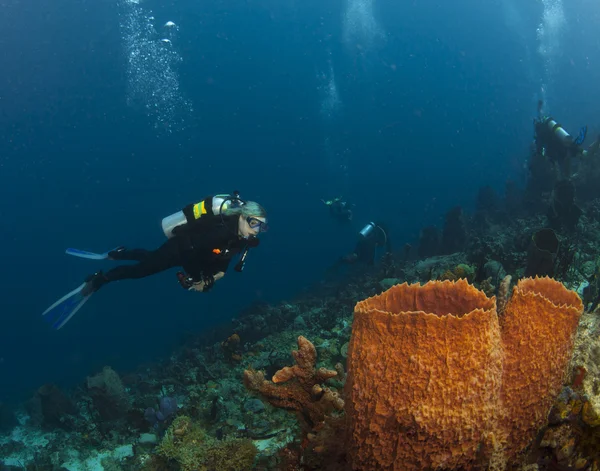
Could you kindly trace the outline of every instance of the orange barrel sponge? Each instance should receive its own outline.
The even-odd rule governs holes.
[[[385,470],[415,470],[439,468],[471,468],[477,464],[484,450],[493,449],[496,439],[494,428],[498,422],[498,408],[501,385],[503,356],[495,301],[463,280],[407,285],[397,285],[380,295],[359,302],[355,308],[352,334],[348,351],[348,375],[346,385],[346,408],[350,429],[349,453],[353,469],[366,471]]]
[[[561,390],[572,354],[574,338],[583,309],[583,305],[578,295],[552,278],[522,279],[513,290],[512,296],[500,321],[505,355],[503,385],[501,396],[503,407],[506,411],[507,421],[503,425],[506,429],[508,440],[505,446],[506,457],[511,460],[529,444],[541,426],[545,425],[548,414],[554,401]]]

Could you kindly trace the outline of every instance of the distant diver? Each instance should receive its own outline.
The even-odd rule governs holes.
[[[208,292],[217,280],[223,277],[233,257],[240,255],[235,271],[242,272],[250,248],[257,247],[259,243],[258,234],[267,230],[266,210],[257,203],[240,199],[238,192],[209,196],[197,203],[191,204],[162,220],[162,229],[168,240],[156,250],[134,249],[130,250],[122,247],[100,254],[69,248],[66,254],[94,260],[136,261],[136,264],[119,266],[104,273],[100,271],[88,276],[84,283],[58,300],[43,313],[56,329],[63,327],[94,293],[107,283],[120,280],[143,278],[176,267],[182,267],[183,271],[177,273],[178,281],[184,289],[202,292]]]
[[[386,254],[392,254],[392,248],[391,241],[388,235],[390,233],[383,223],[379,223],[369,222],[359,231],[358,240],[353,251],[343,256],[336,262],[335,267],[346,264],[352,264],[356,263],[368,266],[374,265],[377,249],[384,248]]]
[[[582,146],[587,134],[587,126],[583,126],[580,130],[578,136],[574,138],[553,118],[549,116],[545,116],[543,112],[543,101],[538,101],[538,117],[534,119],[534,133],[535,151],[540,155],[545,157],[558,167],[559,176],[567,179],[571,177],[571,162],[578,157],[586,156],[589,153]]]
[[[344,223],[347,222],[352,221],[353,215],[351,208],[353,205],[350,204],[341,197],[337,197],[331,200],[320,200],[327,206],[328,206],[331,217],[336,220]]]

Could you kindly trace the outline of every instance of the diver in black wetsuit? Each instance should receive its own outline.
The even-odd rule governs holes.
[[[585,156],[589,152],[581,148],[587,133],[587,126],[582,127],[577,138],[573,138],[558,122],[551,117],[543,115],[543,101],[538,101],[538,118],[534,120],[534,134],[535,152],[539,155],[546,157],[557,166],[559,178],[571,178],[571,162],[577,157]]]
[[[388,236],[388,231],[382,223],[369,222],[359,233],[359,239],[353,252],[342,257],[337,263],[361,263],[370,266],[374,264],[376,252],[377,248],[384,247],[386,254],[391,254],[392,250],[391,240]]]
[[[179,283],[186,289],[201,292],[208,292],[216,281],[223,277],[233,257],[239,254],[240,258],[235,267],[237,272],[242,272],[249,249],[258,246],[258,234],[267,230],[266,211],[258,203],[241,200],[236,192],[233,196],[227,195],[210,196],[198,203],[188,205],[182,210],[163,219],[162,224],[163,230],[168,239],[162,246],[153,251],[138,249],[129,250],[123,247],[105,253],[99,254],[71,248],[66,251],[69,255],[96,260],[118,260],[137,261],[137,264],[119,266],[104,273],[100,271],[88,277],[82,285],[68,293],[53,304],[43,313],[55,329],[62,328],[95,292],[107,283],[120,280],[143,278],[174,267],[182,267],[185,272],[177,272]]]
[[[230,205],[219,214],[205,214],[198,218],[194,218],[195,205],[190,205],[183,211],[186,223],[171,229],[171,237],[160,247],[153,251],[142,249],[128,250],[122,247],[108,253],[108,259],[112,260],[140,262],[133,265],[123,265],[110,270],[106,273],[98,272],[86,279],[87,283],[83,290],[83,295],[91,294],[109,282],[126,279],[143,278],[174,267],[182,267],[186,273],[178,273],[180,283],[186,288],[197,291],[206,292],[212,287],[215,281],[223,277],[234,255],[240,254],[247,248],[256,247],[259,241],[256,237],[258,233],[266,230],[266,211],[254,201],[238,205]],[[213,197],[208,197],[200,203],[206,208],[213,207]]]
[[[351,207],[355,205],[350,204],[341,197],[337,197],[332,200],[321,200],[325,205],[329,207],[329,211],[332,218],[340,222],[345,223],[352,221],[353,213]]]

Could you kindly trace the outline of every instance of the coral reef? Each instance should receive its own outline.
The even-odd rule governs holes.
[[[469,281],[473,281],[475,277],[476,273],[475,267],[465,264],[458,264],[454,269],[450,270],[446,270],[439,278],[440,281],[448,280],[449,281],[455,281],[459,279],[466,279]]]
[[[169,420],[177,411],[177,402],[176,398],[165,396],[160,399],[159,404],[157,409],[150,407],[146,409],[144,413],[144,417],[152,426],[156,426],[160,424],[163,424]]]
[[[387,254],[370,267],[351,266],[342,274],[328,273],[290,298],[275,303],[255,302],[224,323],[206,331],[188,335],[173,353],[159,361],[119,374],[110,366],[91,374],[74,388],[48,384],[34,390],[31,400],[16,407],[0,406],[0,469],[58,470],[165,471],[187,469],[236,469],[316,471],[356,471],[364,458],[368,469],[380,469],[375,461],[390,463],[390,449],[404,460],[396,468],[428,467],[498,469],[509,465],[533,471],[600,471],[600,317],[596,309],[600,301],[600,193],[597,183],[600,170],[588,161],[581,163],[582,171],[561,188],[549,161],[533,156],[526,194],[508,181],[503,198],[490,187],[481,187],[473,216],[457,207],[447,213],[442,230],[432,226],[421,229],[419,241],[399,241],[400,253]],[[413,292],[401,307],[415,312],[386,314],[400,300],[387,295],[391,304],[376,310],[371,331],[366,316],[358,312],[385,290]],[[548,273],[579,295],[588,311],[580,318],[571,359],[571,336],[581,307],[573,293],[566,295],[556,281],[521,281],[513,288],[510,281],[522,279],[527,274]],[[547,253],[545,258],[531,252],[534,238]],[[357,419],[371,421],[369,426],[352,426]],[[418,292],[429,292],[425,306]],[[376,382],[376,374],[393,379]],[[397,338],[386,337],[391,330],[399,333]],[[412,454],[402,447],[414,446]]]
[[[157,450],[158,455],[170,460],[176,461],[180,466],[182,471],[208,471],[212,470],[233,471],[251,470],[258,450],[249,439],[228,439],[220,441],[208,436],[201,427],[186,416],[178,416],[167,431]]]
[[[71,416],[76,410],[70,398],[59,388],[54,384],[45,384],[38,389],[33,397],[29,402],[28,406],[30,413],[34,416],[36,421],[43,426],[51,429],[57,427],[65,429],[69,429],[72,427]]]
[[[130,408],[130,400],[119,376],[113,369],[107,366],[99,373],[87,379],[87,386],[96,410],[101,418],[106,421],[120,420]]]
[[[220,344],[226,357],[233,361],[240,361],[242,358],[240,348],[241,339],[237,333],[231,335],[225,340]]]
[[[570,367],[572,378],[571,382],[574,388],[579,389],[586,399],[582,420],[589,425],[595,427],[600,426],[600,317],[597,312],[589,312],[584,314],[580,323],[575,343],[575,347]]]
[[[271,404],[280,408],[297,411],[307,430],[318,430],[322,427],[326,415],[334,410],[343,410],[344,402],[336,391],[321,385],[326,381],[337,376],[337,371],[324,368],[315,369],[317,354],[314,345],[301,335],[298,339],[298,349],[292,352],[296,364],[290,367],[286,366],[275,373],[271,381],[266,380],[262,372],[249,369],[244,372],[244,383],[248,389],[258,392]]]

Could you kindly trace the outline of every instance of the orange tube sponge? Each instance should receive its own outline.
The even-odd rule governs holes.
[[[507,458],[513,458],[530,443],[541,426],[545,425],[548,413],[556,397],[561,390],[572,353],[574,338],[583,308],[582,302],[576,292],[568,290],[560,283],[551,278],[522,279],[514,289],[501,320],[502,338],[505,353],[503,387],[501,397],[506,416],[507,443],[505,447]]]
[[[519,281],[500,321],[497,315],[495,298],[489,298],[464,280],[427,283],[423,286],[403,284],[357,304],[348,352],[348,373],[346,385],[346,409],[350,430],[349,456],[354,470],[413,470],[439,468],[470,469],[509,464],[529,443],[543,424],[564,379],[573,344],[573,339],[583,307],[577,295],[552,279],[538,278]]]
[[[468,468],[477,460],[481,445],[491,449],[502,377],[502,350],[495,301],[463,280],[428,283],[424,286],[403,284],[395,286],[382,294],[356,304],[351,339],[348,352],[348,378],[346,384],[346,409],[351,429],[349,452],[354,470],[414,470],[436,468]]]

